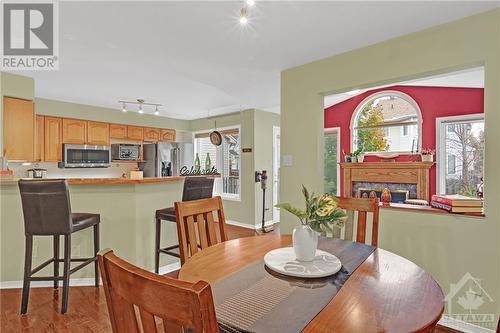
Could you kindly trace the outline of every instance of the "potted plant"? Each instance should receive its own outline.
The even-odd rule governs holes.
[[[421,154],[421,158],[422,162],[433,162],[434,160],[434,158],[435,150],[433,149],[426,148],[428,149],[422,149]]]
[[[301,223],[301,225],[294,228],[292,237],[294,250],[297,260],[304,261],[311,261],[314,259],[318,242],[318,233],[326,234],[328,232],[333,232],[333,226],[342,227],[346,219],[346,215],[344,211],[338,207],[338,198],[329,194],[325,194],[318,196],[309,193],[305,186],[302,186],[302,190],[305,200],[305,210],[293,207],[288,203],[281,203],[276,205],[277,208],[281,208],[298,217]]]
[[[364,159],[365,156],[364,151],[362,147],[361,147],[357,149],[352,153],[353,157],[353,162],[362,163],[363,163]]]

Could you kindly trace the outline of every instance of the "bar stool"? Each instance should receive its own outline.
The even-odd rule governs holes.
[[[88,213],[72,213],[68,188],[66,180],[62,179],[53,180],[20,180],[18,184],[20,190],[24,217],[26,246],[21,310],[21,314],[26,314],[28,305],[30,284],[31,281],[54,281],[54,289],[59,288],[59,281],[63,280],[63,293],[61,311],[62,315],[67,312],[70,275],[94,261],[95,267],[95,286],[98,287],[99,280],[97,256],[99,249],[99,231],[100,215]],[[89,227],[93,227],[94,245],[94,256],[90,258],[71,258],[71,234]],[[53,236],[53,246],[54,256],[32,270],[32,258],[33,236]],[[51,263],[54,263],[54,275],[45,277],[33,277],[33,275]],[[61,234],[64,238],[64,259],[59,259],[59,243]],[[64,262],[63,277],[59,277],[59,262]],[[82,262],[77,266],[70,270],[70,262]]]
[[[214,181],[214,177],[186,177],[184,183],[182,201],[187,201],[210,198],[212,197]],[[179,248],[179,244],[163,248],[160,247],[161,231],[161,221],[164,220],[176,223],[176,215],[174,206],[162,209],[156,210],[155,218],[156,222],[155,247],[155,272],[159,274],[159,257],[161,253],[180,258],[180,255],[172,250]]]

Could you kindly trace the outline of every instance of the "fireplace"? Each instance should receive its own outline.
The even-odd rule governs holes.
[[[392,202],[399,203],[403,203],[407,199],[417,199],[429,201],[429,170],[433,164],[432,162],[368,162],[364,163],[341,163],[341,167],[343,171],[344,187],[344,196],[358,197],[378,195],[379,199],[382,191],[385,188],[390,189]]]

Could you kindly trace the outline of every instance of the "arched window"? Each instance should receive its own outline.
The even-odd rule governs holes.
[[[366,153],[406,153],[417,152],[420,150],[422,118],[420,110],[416,102],[409,96],[403,93],[396,91],[383,91],[371,95],[366,98],[359,104],[354,113],[351,122],[351,127],[352,151],[360,150]]]

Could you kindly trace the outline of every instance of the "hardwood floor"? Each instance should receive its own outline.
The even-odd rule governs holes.
[[[40,332],[85,333],[91,332],[98,333],[104,333],[111,332],[111,326],[109,320],[104,292],[102,287],[97,288],[91,286],[87,287],[71,287],[69,295],[69,306],[67,314],[60,315],[60,300],[62,293],[62,289],[56,290],[49,288],[31,288],[28,312],[24,317],[19,314],[21,295],[21,289],[0,289],[0,332]],[[228,225],[226,229],[230,239],[245,237],[256,235],[253,230]],[[456,331],[438,327],[434,333],[456,333]],[[280,232],[277,227],[274,232]]]

